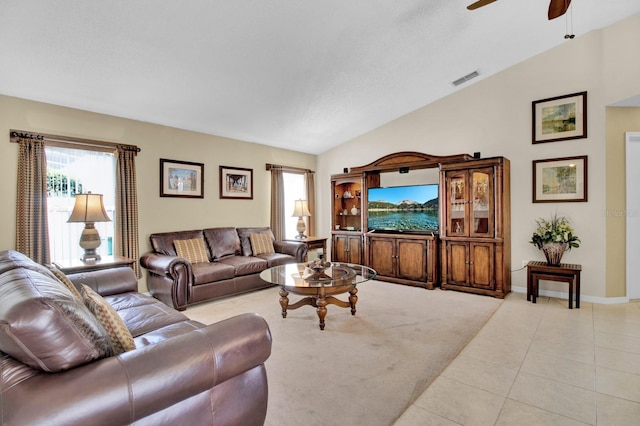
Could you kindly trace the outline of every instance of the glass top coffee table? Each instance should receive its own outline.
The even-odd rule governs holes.
[[[322,268],[315,264],[307,264],[301,263],[283,265],[270,268],[261,272],[260,276],[264,281],[281,286],[279,294],[282,311],[282,317],[286,318],[288,310],[292,310],[306,305],[310,305],[316,308],[319,319],[319,326],[322,331],[325,327],[325,318],[328,304],[351,309],[351,314],[355,315],[356,311],[357,295],[357,285],[372,279],[376,278],[376,271],[366,266],[344,263],[330,263],[330,266]],[[288,293],[307,296],[292,304],[289,303]],[[343,301],[334,296],[344,293],[349,293],[348,301]]]

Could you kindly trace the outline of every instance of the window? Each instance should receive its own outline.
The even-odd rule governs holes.
[[[300,199],[307,199],[304,173],[297,173],[283,172],[284,190],[284,197],[285,203],[284,207],[285,217],[285,237],[288,239],[293,239],[298,233],[296,229],[298,220],[298,217],[291,216],[294,210],[294,201]],[[308,235],[308,222],[305,234]]]
[[[115,213],[115,173],[116,161],[114,153],[102,151],[51,146],[46,146],[45,151],[47,159],[47,189],[48,219],[51,259],[79,259],[83,252],[79,245],[80,235],[84,227],[83,223],[66,223],[74,207],[76,193],[85,193],[89,192],[103,194],[104,205],[111,222],[100,222],[95,224],[101,238],[102,244],[97,250],[102,256],[113,255],[113,244]]]

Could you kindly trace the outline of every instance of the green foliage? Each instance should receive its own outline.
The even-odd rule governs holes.
[[[558,217],[555,213],[549,220],[541,218],[536,220],[537,228],[533,234],[530,243],[534,245],[540,250],[545,243],[567,243],[569,248],[578,248],[581,241],[574,233],[574,229],[571,227],[568,219],[562,216]]]
[[[47,192],[48,196],[62,196],[69,195],[74,196],[82,193],[82,183],[78,182],[75,178],[70,178],[66,175],[60,172],[48,171],[47,174]]]

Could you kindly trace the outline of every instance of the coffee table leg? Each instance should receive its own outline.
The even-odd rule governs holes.
[[[350,296],[349,297],[349,301],[351,309],[351,314],[355,316],[356,310],[356,304],[358,299],[357,295],[358,289],[354,287],[353,289],[349,291]]]
[[[324,297],[319,297],[316,299],[317,313],[317,314],[319,318],[319,326],[321,330],[324,330],[325,326],[325,319],[327,311],[326,307],[327,303],[327,302]]]
[[[287,309],[289,302],[288,295],[289,293],[282,287],[280,290],[279,295],[281,296],[279,300],[282,308],[282,317],[286,319],[287,313]]]

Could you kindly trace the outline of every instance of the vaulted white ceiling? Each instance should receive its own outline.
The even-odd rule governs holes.
[[[8,95],[310,153],[320,153],[561,43],[571,43],[564,38],[569,21],[564,17],[547,21],[548,0],[499,0],[474,12],[466,9],[471,0],[105,0],[0,0],[0,94]],[[640,0],[573,0],[569,14],[576,37],[640,12]],[[451,82],[476,70],[481,76],[457,88]]]

